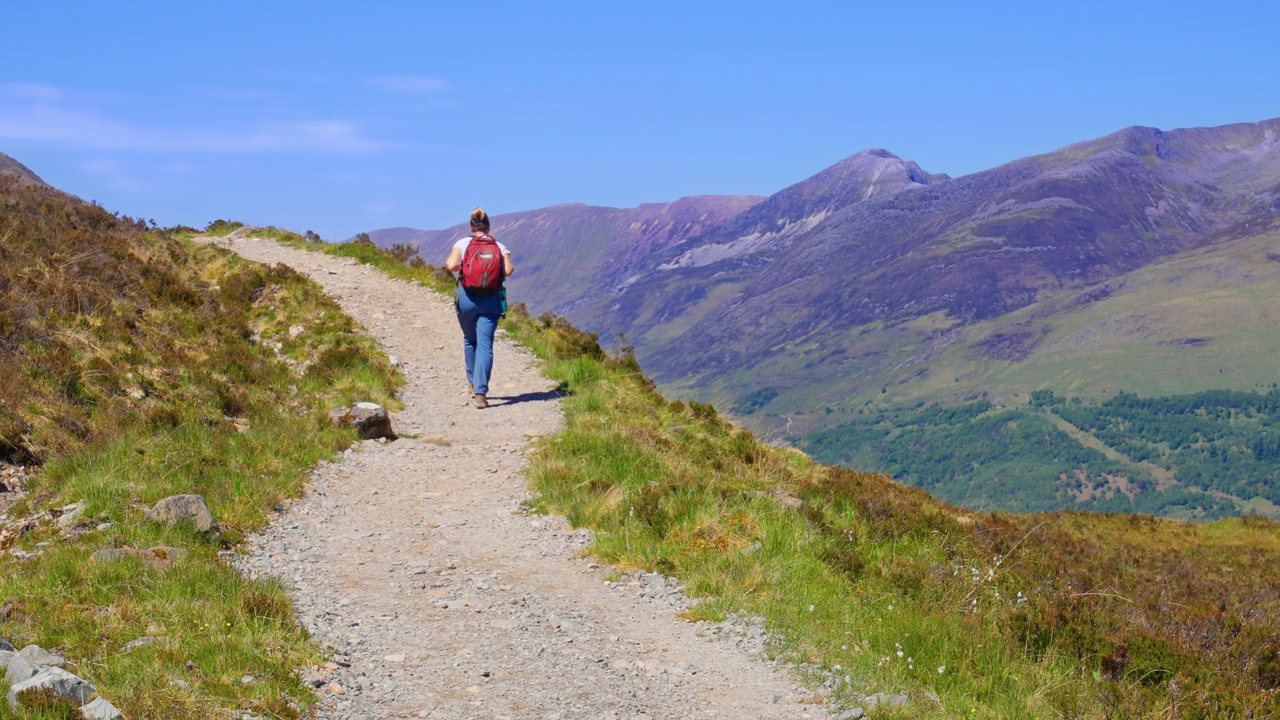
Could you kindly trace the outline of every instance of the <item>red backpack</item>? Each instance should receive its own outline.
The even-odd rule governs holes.
[[[486,233],[472,238],[464,251],[459,282],[467,292],[478,295],[494,295],[501,290],[505,274],[505,266],[500,247],[495,239]]]

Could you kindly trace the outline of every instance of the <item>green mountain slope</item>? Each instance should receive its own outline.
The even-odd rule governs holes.
[[[1280,269],[1280,231],[1271,231],[1192,250],[1081,291],[1056,294],[1000,318],[962,326],[938,314],[896,325],[868,324],[842,337],[800,338],[774,363],[774,374],[785,376],[790,364],[798,381],[777,388],[780,394],[761,411],[777,417],[752,419],[774,429],[789,420],[794,433],[855,418],[867,407],[935,402],[956,403],[983,396],[998,404],[1025,402],[1031,391],[1042,389],[1089,398],[1104,398],[1122,390],[1145,396],[1184,394],[1213,389],[1255,390],[1280,376]],[[751,381],[728,374],[712,384],[725,406],[746,394]]]
[[[914,322],[857,336],[881,341],[879,346],[813,347],[823,358],[808,370],[821,376],[817,387],[778,395],[750,420],[801,445],[823,461],[887,470],[904,482],[925,487],[952,502],[975,507],[1034,510],[1076,507],[1197,518],[1256,512],[1280,517],[1280,472],[1255,444],[1270,437],[1269,405],[1261,394],[1247,403],[1219,391],[1267,393],[1280,377],[1280,254],[1275,253],[1280,232],[1272,231],[1189,251],[1080,292],[1056,295],[1000,318],[965,326]],[[1152,412],[1136,421],[1115,409],[1126,398],[1193,409]],[[877,359],[877,375],[867,379],[841,369],[841,356]],[[1189,421],[1200,422],[1194,452],[1180,450],[1182,427]],[[1236,413],[1233,427],[1208,424],[1214,415]],[[1074,403],[1043,403],[1046,393],[1075,398]],[[984,409],[973,419],[957,408],[974,408],[976,400]]]

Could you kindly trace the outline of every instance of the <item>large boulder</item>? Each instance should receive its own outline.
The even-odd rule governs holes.
[[[55,667],[47,667],[33,677],[11,684],[7,697],[10,707],[18,709],[20,697],[23,693],[48,691],[55,696],[69,701],[77,707],[85,706],[96,692],[96,688],[91,684],[66,670]]]
[[[330,424],[335,427],[353,427],[362,439],[395,438],[388,411],[380,405],[370,402],[359,402],[352,405],[335,408],[330,411],[329,418]]]
[[[168,497],[160,501],[146,513],[148,519],[161,524],[173,525],[189,519],[201,533],[217,534],[219,529],[214,516],[201,496],[194,494],[183,494]]]

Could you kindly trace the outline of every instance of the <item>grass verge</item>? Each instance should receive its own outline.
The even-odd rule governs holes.
[[[290,601],[277,583],[245,580],[218,555],[264,524],[284,499],[298,494],[311,466],[351,443],[353,434],[326,427],[327,409],[361,399],[393,407],[399,378],[384,356],[316,285],[284,267],[264,267],[49,190],[12,184],[0,180],[0,403],[0,462],[23,463],[36,471],[23,498],[0,523],[0,635],[20,647],[33,643],[65,654],[69,669],[92,683],[130,718],[229,718],[238,709],[259,717],[299,717],[312,699],[294,672],[321,657],[294,620]],[[190,527],[162,527],[144,520],[146,507],[177,492],[202,494],[221,524],[221,538],[206,537]],[[171,547],[152,563],[133,558],[98,563],[90,557],[97,549]],[[58,708],[14,710],[0,701],[0,718],[64,717]],[[59,514],[72,503],[83,503],[79,517]]]

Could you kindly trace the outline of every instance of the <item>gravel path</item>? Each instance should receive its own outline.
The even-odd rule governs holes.
[[[667,578],[642,573],[606,583],[606,570],[580,555],[591,539],[588,531],[574,531],[564,519],[526,514],[521,504],[529,497],[523,476],[529,440],[555,432],[563,424],[560,408],[534,357],[499,332],[489,410],[471,408],[462,369],[460,334],[450,301],[422,287],[391,279],[355,261],[286,248],[270,240],[235,238],[215,241],[254,261],[286,264],[314,278],[392,355],[400,357],[408,383],[401,394],[406,408],[392,417],[396,430],[417,437],[384,444],[368,441],[316,469],[305,493],[256,538],[238,562],[247,574],[278,576],[290,590],[302,622],[334,656],[327,666],[305,671],[320,696],[319,718],[654,718],[815,718],[828,716],[796,682],[759,655],[764,633],[749,623],[714,626],[684,622],[675,616],[688,602]]]

